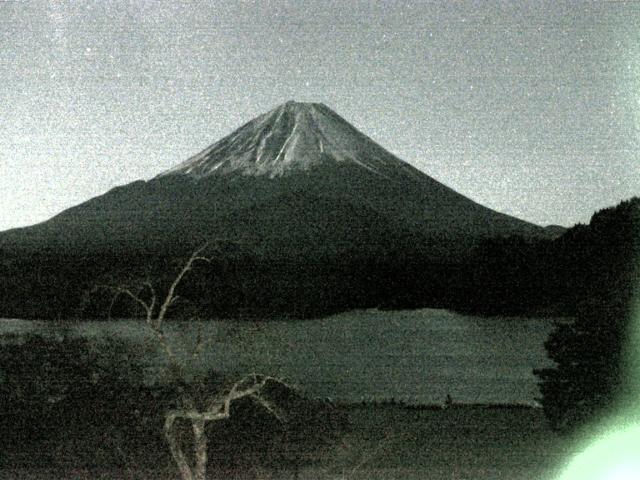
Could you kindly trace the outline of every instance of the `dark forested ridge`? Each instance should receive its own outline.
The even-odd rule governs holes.
[[[634,259],[638,257],[640,199],[635,198],[595,213],[588,225],[576,225],[555,239],[536,239],[513,236],[488,239],[469,247],[465,255],[433,257],[433,250],[445,251],[446,245],[433,244],[410,232],[398,235],[375,255],[347,245],[335,256],[335,251],[318,249],[295,256],[277,256],[277,247],[268,252],[251,243],[218,242],[211,252],[214,262],[203,266],[181,287],[182,309],[196,309],[206,316],[257,316],[288,315],[296,317],[315,316],[353,308],[370,307],[390,308],[441,307],[488,315],[574,315],[587,305],[628,298],[634,282]],[[149,246],[118,250],[74,249],[58,244],[47,246],[4,246],[0,254],[0,315],[6,317],[39,318],[102,317],[107,315],[110,300],[108,292],[94,289],[97,285],[138,284],[147,277],[162,285],[175,276],[177,266],[203,238],[189,237],[183,242],[168,243],[161,251]],[[126,301],[113,308],[113,316],[129,316],[136,313]]]
[[[554,286],[567,289],[572,281],[575,286],[568,298],[573,302],[574,316],[571,322],[559,323],[545,344],[549,357],[556,363],[556,367],[535,371],[540,380],[541,398],[545,413],[553,428],[564,431],[574,430],[615,412],[637,406],[638,387],[634,377],[638,374],[629,370],[637,357],[637,328],[633,323],[637,317],[635,309],[639,303],[634,299],[640,277],[640,199],[634,198],[615,207],[595,213],[589,226],[580,226],[568,231],[558,248],[560,253],[565,253],[564,274]]]
[[[556,239],[529,241],[516,237],[490,240],[484,243],[474,254],[475,260],[468,265],[470,282],[460,307],[474,312],[524,314],[535,312],[574,316],[592,305],[625,302],[630,298],[637,279],[640,244],[640,199],[635,197],[614,207],[602,209],[593,215],[588,225],[577,224]]]

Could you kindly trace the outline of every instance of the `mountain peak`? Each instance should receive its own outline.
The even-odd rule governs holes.
[[[281,104],[265,114],[264,115],[274,114],[279,115],[287,114],[294,115],[298,114],[299,115],[310,114],[321,111],[327,112],[328,111],[335,114],[331,109],[322,103],[312,102],[300,102],[293,100],[289,100]],[[260,116],[256,118],[262,117]]]
[[[301,102],[291,100],[259,116],[191,158],[160,175],[186,175],[198,178],[235,172],[245,175],[277,177],[296,171],[306,171],[325,162],[352,163],[381,175],[390,167],[408,166],[358,130],[324,104]]]
[[[276,108],[287,108],[300,109],[311,108],[319,106],[325,106],[321,103],[313,102],[299,102],[293,99],[287,101]]]

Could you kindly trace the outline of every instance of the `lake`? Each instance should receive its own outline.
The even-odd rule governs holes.
[[[343,401],[397,400],[415,404],[442,403],[448,394],[459,403],[500,403],[535,404],[539,393],[533,369],[553,365],[546,355],[543,344],[553,327],[553,320],[530,318],[484,318],[462,315],[444,310],[381,311],[373,309],[353,311],[314,320],[254,322],[210,321],[202,326],[205,337],[211,338],[210,346],[192,371],[198,372],[211,367],[239,375],[252,372],[284,377],[310,396]],[[98,341],[107,337],[123,338],[138,345],[150,364],[149,378],[154,379],[164,363],[156,350],[141,347],[154,344],[143,322],[134,320],[65,324],[15,320],[0,320],[0,333],[38,331],[51,334],[68,329]],[[167,321],[167,335],[173,345],[186,356],[198,330],[197,325]]]

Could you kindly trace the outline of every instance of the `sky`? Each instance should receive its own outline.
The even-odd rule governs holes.
[[[0,230],[37,223],[116,186],[154,176],[193,155],[251,119],[288,100],[323,102],[395,155],[461,193],[493,209],[539,224],[586,223],[594,211],[640,194],[640,1],[399,1],[324,0],[183,2],[179,1],[73,1],[2,0],[0,10]]]

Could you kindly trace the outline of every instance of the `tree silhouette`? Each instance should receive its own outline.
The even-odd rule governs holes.
[[[160,347],[169,365],[169,371],[179,390],[178,408],[168,410],[165,415],[164,434],[173,458],[183,480],[205,480],[208,459],[206,426],[208,422],[224,420],[230,418],[232,404],[242,399],[251,399],[278,420],[283,419],[283,413],[269,399],[265,393],[270,385],[277,384],[285,385],[282,379],[265,375],[251,374],[240,379],[223,392],[214,393],[204,388],[197,389],[189,388],[185,381],[189,367],[188,363],[197,361],[207,343],[207,339],[199,334],[188,360],[182,360],[169,341],[164,330],[164,323],[168,312],[178,299],[177,289],[185,277],[193,268],[196,262],[210,262],[210,258],[202,255],[207,243],[193,252],[168,288],[164,297],[159,297],[151,281],[147,281],[136,291],[124,286],[112,287],[115,292],[112,305],[120,295],[125,295],[140,306],[145,314],[145,323]],[[177,421],[185,421],[190,424],[192,432],[192,463],[183,450],[183,442],[176,427]]]
[[[630,384],[625,376],[624,366],[627,342],[633,316],[633,302],[640,257],[640,198],[634,198],[617,206],[596,213],[588,226],[571,229],[560,239],[562,250],[572,256],[561,273],[568,285],[574,285],[577,314],[572,321],[558,323],[545,345],[550,358],[556,362],[557,367],[535,371],[540,379],[543,408],[552,426],[560,431],[578,427],[605,414],[630,393]]]

